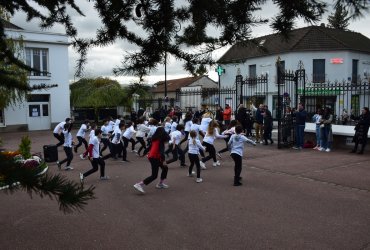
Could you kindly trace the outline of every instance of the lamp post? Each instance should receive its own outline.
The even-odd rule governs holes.
[[[215,71],[216,72],[218,73],[218,99],[219,105],[221,105],[220,92],[221,88],[220,83],[220,78],[223,73],[225,73],[225,69],[223,68],[219,65],[218,65]]]

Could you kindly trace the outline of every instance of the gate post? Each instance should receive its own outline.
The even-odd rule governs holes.
[[[278,128],[278,141],[277,145],[278,149],[280,149],[282,148],[281,141],[282,140],[281,136],[282,126],[281,115],[282,103],[281,86],[283,83],[282,78],[281,65],[280,61],[280,57],[278,57],[276,62],[277,76],[277,85],[278,91],[277,110]]]

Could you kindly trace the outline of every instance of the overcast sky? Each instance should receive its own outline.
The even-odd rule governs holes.
[[[127,84],[138,79],[134,77],[113,77],[112,70],[114,67],[119,66],[125,51],[130,51],[135,50],[135,46],[123,41],[118,41],[114,44],[103,48],[94,48],[88,51],[88,62],[85,66],[85,76],[91,77],[104,76],[115,78],[122,84]],[[77,27],[79,36],[84,37],[90,37],[94,36],[96,29],[100,27],[101,23],[99,18],[96,12],[93,8],[92,2],[84,1],[77,1],[79,6],[86,16],[79,16],[76,12],[70,11],[75,28]],[[167,65],[167,79],[172,79],[191,76],[182,69],[182,62],[169,58]],[[370,18],[368,14],[363,18],[352,22],[348,28],[353,31],[361,33],[370,38]],[[36,31],[40,30],[37,21],[26,22],[25,13],[19,12],[10,20],[15,24],[27,30]],[[151,84],[160,81],[164,81],[164,67],[159,65],[158,70],[145,78],[146,82]],[[70,46],[69,51],[69,77],[72,82],[74,80],[75,64],[78,55]],[[270,1],[262,7],[262,11],[256,14],[264,18],[271,18],[277,11],[274,5]],[[252,37],[257,37],[273,33],[268,24],[253,28]],[[65,33],[64,28],[59,25],[47,30],[48,32],[59,33]],[[214,72],[215,67],[209,69],[209,75],[213,80],[218,81],[217,73]],[[216,60],[225,53],[227,48],[215,52],[213,56]],[[301,21],[298,21],[296,27],[303,27],[309,25]],[[327,13],[317,25],[321,23],[327,23]],[[326,1],[331,5],[332,1]],[[136,28],[133,25],[129,27]],[[178,1],[183,3],[183,0]]]

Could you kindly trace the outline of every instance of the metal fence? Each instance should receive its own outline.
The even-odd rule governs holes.
[[[312,117],[319,108],[329,107],[333,112],[336,124],[349,125],[353,125],[353,118],[359,116],[362,108],[370,106],[370,86],[368,81],[364,80],[359,80],[358,82],[354,83],[344,81],[340,82],[329,82],[321,84],[310,83],[303,89],[298,89],[299,94],[305,93],[305,98],[306,110],[309,114],[308,121],[310,121]],[[348,117],[348,120],[345,119],[347,113]]]

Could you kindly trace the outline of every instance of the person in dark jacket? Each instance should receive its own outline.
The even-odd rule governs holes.
[[[236,116],[236,120],[242,125],[244,133],[246,131],[247,125],[247,110],[244,106],[243,104],[240,104],[237,111]]]
[[[273,121],[271,111],[269,110],[267,105],[264,105],[263,122],[264,120],[264,145],[268,145],[268,139],[272,145],[273,143],[272,137]]]
[[[299,103],[298,108],[298,110],[294,113],[296,120],[296,146],[292,148],[294,149],[302,149],[304,144],[304,132],[307,114],[307,113],[302,103]]]
[[[358,144],[362,144],[361,150],[357,153],[362,155],[367,144],[367,140],[370,123],[370,117],[369,108],[365,106],[362,110],[362,114],[358,117],[358,121],[355,127],[355,134],[353,138],[353,142],[356,144],[351,152],[356,153],[358,148]]]
[[[217,122],[218,122],[220,127],[222,127],[223,119],[223,110],[221,106],[219,105],[217,108],[215,118]]]

